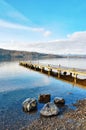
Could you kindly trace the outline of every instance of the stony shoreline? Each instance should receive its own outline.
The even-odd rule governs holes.
[[[21,129],[24,130],[86,130],[86,99],[82,99],[84,100],[80,100],[75,104],[73,105],[76,106],[76,110],[71,110],[71,109],[65,112],[62,113],[64,114],[59,114],[59,116],[55,116],[46,118],[44,117],[40,117],[40,118],[33,121],[30,125],[25,128]]]

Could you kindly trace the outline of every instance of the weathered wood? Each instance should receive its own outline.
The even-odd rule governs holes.
[[[49,76],[50,74],[51,76],[51,72],[54,72],[56,69],[57,73],[59,79],[62,72],[63,74],[65,72],[66,73],[70,73],[74,78],[74,83],[78,82],[77,81],[77,75],[86,76],[86,69],[72,68],[65,67],[60,65],[56,66],[57,65],[51,65],[47,64],[49,65],[39,64],[28,62],[20,62],[19,64],[23,66],[27,67],[31,69],[34,69],[36,71],[41,70],[41,72],[47,71]],[[39,69],[36,69],[37,68]]]

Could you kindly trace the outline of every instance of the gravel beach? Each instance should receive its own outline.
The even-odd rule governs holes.
[[[75,104],[73,105],[77,108],[74,110],[69,109],[69,110],[59,114],[58,116],[48,117],[49,118],[43,117],[39,116],[41,117],[38,119],[37,119],[30,124],[27,128],[23,128],[22,130],[86,130],[86,99],[82,100],[80,100]]]

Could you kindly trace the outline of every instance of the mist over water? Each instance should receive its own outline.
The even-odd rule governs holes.
[[[53,78],[34,71],[28,69],[21,66],[20,67],[18,62],[0,62],[0,126],[1,130],[9,129],[10,130],[15,129],[13,130],[20,129],[24,126],[28,125],[31,121],[37,118],[39,118],[39,112],[43,105],[42,104],[38,104],[38,110],[36,113],[32,114],[27,114],[23,112],[22,107],[22,103],[26,98],[31,97],[35,97],[37,100],[40,93],[50,93],[51,95],[51,101],[53,101],[54,97],[63,97],[65,100],[67,105],[72,108],[72,103],[74,103],[78,100],[81,99],[86,98],[86,89],[84,88],[80,88],[72,85]],[[84,59],[51,59],[47,60],[40,60],[35,62],[44,63],[57,65],[59,64],[63,66],[78,68],[86,69],[86,60]]]

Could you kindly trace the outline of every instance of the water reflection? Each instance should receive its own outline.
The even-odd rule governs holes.
[[[21,129],[22,127],[27,125],[32,121],[40,116],[39,112],[43,105],[44,104],[38,104],[38,111],[35,113],[31,114],[27,114],[22,111],[22,103],[25,99],[31,97],[36,97],[34,98],[38,99],[39,94],[48,93],[52,94],[51,95],[51,101],[53,101],[54,97],[62,97],[65,99],[66,103],[69,107],[73,107],[72,106],[71,104],[76,102],[79,98],[80,99],[86,98],[86,90],[82,88],[77,87],[70,84],[51,77],[49,77],[40,73],[29,70],[20,66],[19,66],[18,62],[5,62],[1,63],[0,64],[0,129],[3,130],[9,129],[10,130],[14,130]]]

